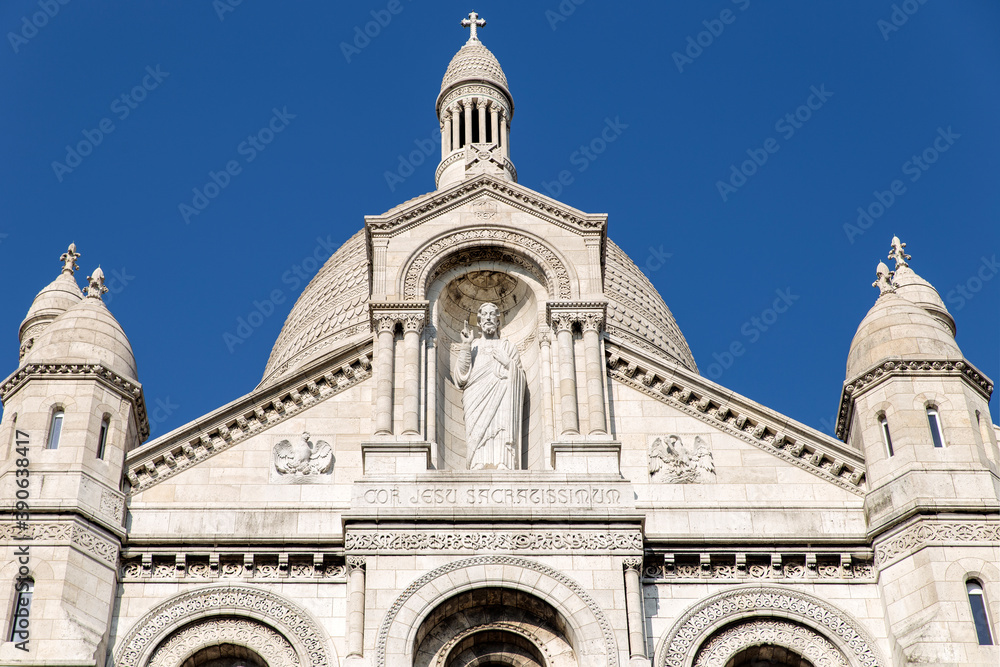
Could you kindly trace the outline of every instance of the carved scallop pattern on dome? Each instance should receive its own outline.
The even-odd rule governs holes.
[[[619,337],[651,352],[664,352],[689,369],[697,371],[693,356],[686,341],[669,309],[651,283],[621,248],[608,239],[607,247],[604,291],[609,300],[606,327],[610,335]]]
[[[480,43],[468,43],[459,50],[450,62],[442,81],[442,91],[460,81],[481,79],[498,83],[506,89],[508,85],[505,75],[498,61],[492,53]]]
[[[370,331],[367,303],[370,295],[369,267],[364,229],[353,236],[331,256],[305,288],[292,309],[273,348],[264,373],[265,382],[272,382],[295,363],[335,341]]]

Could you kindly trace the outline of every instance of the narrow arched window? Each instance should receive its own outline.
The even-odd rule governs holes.
[[[934,447],[939,448],[944,448],[944,438],[939,414],[936,407],[931,406],[926,409],[926,411]]]
[[[886,416],[882,413],[878,418],[883,443],[888,457],[892,457],[894,453],[890,434]]]
[[[57,449],[59,444],[64,415],[64,409],[58,406],[53,412],[50,424],[49,432],[46,449]]]
[[[102,420],[100,427],[97,454],[97,458],[103,460],[105,454],[108,435],[110,428],[110,417],[106,414]]]
[[[7,641],[14,642],[20,642],[29,640],[30,610],[33,594],[34,580],[29,577],[17,579],[15,585],[15,597]]]
[[[993,645],[994,643],[992,632],[987,612],[982,585],[977,580],[967,580],[966,585],[969,601],[978,638],[979,645]]]

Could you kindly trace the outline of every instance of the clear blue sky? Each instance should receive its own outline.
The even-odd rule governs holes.
[[[74,240],[82,253],[80,283],[99,262],[116,291],[108,304],[132,341],[149,409],[161,408],[152,433],[158,436],[253,389],[290,307],[316,266],[307,259],[343,242],[363,225],[363,219],[432,189],[438,149],[399,184],[385,177],[435,133],[434,103],[445,67],[468,36],[457,22],[473,8],[489,22],[480,35],[506,70],[516,105],[510,143],[521,184],[546,193],[564,169],[572,179],[557,198],[585,211],[609,213],[609,235],[644,267],[676,316],[704,375],[809,425],[831,433],[851,337],[878,293],[869,285],[894,233],[907,242],[914,270],[937,286],[958,323],[958,341],[967,357],[995,380],[1000,376],[1000,279],[991,263],[1000,249],[1000,4],[992,0],[928,0],[886,1],[782,2],[716,0],[684,3],[559,0],[523,2],[268,2],[257,0],[120,1],[5,0],[0,7],[0,87],[0,153],[0,258],[11,281],[1,321],[5,375],[17,369],[17,328],[36,292],[59,274],[59,254]],[[245,341],[228,347],[223,337],[276,290],[284,300]],[[197,216],[178,210],[232,160],[239,170]],[[617,139],[591,158],[582,152],[609,122],[618,123]],[[859,206],[880,213],[876,190],[889,206],[855,235]],[[78,162],[65,149],[100,134],[100,143]],[[777,292],[790,293],[788,310],[766,325]],[[277,109],[272,143],[242,144],[270,124]],[[717,359],[735,342],[744,350],[726,369]],[[744,181],[732,174],[733,165],[753,173]]]

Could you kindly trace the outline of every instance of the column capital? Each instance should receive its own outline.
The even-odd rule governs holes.
[[[369,303],[370,316],[373,329],[377,332],[392,331],[397,323],[403,323],[404,331],[413,330],[419,332],[427,318],[429,301],[374,301]],[[414,325],[417,329],[411,329]]]
[[[592,330],[600,331],[605,320],[607,301],[551,301],[546,304],[548,319],[551,325],[557,332],[572,326],[572,323],[579,322],[584,331]]]
[[[640,555],[635,557],[627,557],[623,559],[623,569],[627,571],[636,571],[641,574],[643,563],[643,559]]]
[[[363,570],[366,568],[366,561],[365,557],[359,556],[346,556],[346,566],[348,571]]]

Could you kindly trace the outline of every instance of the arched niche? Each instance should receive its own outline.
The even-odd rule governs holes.
[[[160,603],[138,619],[113,652],[114,667],[158,667],[169,664],[174,667],[212,643],[229,643],[252,649],[267,660],[269,667],[337,667],[339,661],[321,626],[304,610],[285,598],[272,592],[245,585],[234,584],[199,587],[176,595]],[[284,658],[271,658],[265,652],[285,645],[291,647],[292,655]],[[255,634],[269,639],[266,644],[253,644],[250,638]],[[180,656],[179,661],[172,664],[158,655]]]
[[[613,630],[600,607],[575,581],[549,566],[513,556],[479,556],[453,562],[426,573],[411,584],[395,601],[381,623],[376,641],[375,667],[426,667],[439,664],[443,667],[485,667],[498,664],[531,667],[536,663],[545,667],[619,667],[619,658]],[[503,652],[496,649],[498,645],[516,646],[509,661],[494,659]],[[524,605],[520,610],[496,611],[505,601]]]
[[[800,591],[772,586],[746,585],[728,589],[705,598],[685,611],[661,639],[656,652],[654,667],[690,667],[700,657],[713,666],[717,658],[707,661],[706,651],[711,650],[711,656],[724,655],[728,649],[712,649],[712,642],[731,642],[725,647],[734,648],[719,667],[727,667],[726,662],[734,657],[737,651],[768,643],[760,638],[764,632],[773,637],[785,632],[800,638],[808,637],[818,645],[830,647],[827,653],[829,667],[886,667],[885,662],[872,636],[855,620],[845,612],[816,597]],[[780,644],[795,651],[794,646]]]
[[[463,327],[468,324],[475,335],[476,313],[481,305],[488,302],[496,304],[500,311],[500,335],[517,345],[525,373],[526,387],[522,414],[521,449],[519,456],[522,470],[543,468],[542,457],[544,434],[541,418],[542,374],[538,339],[540,327],[545,325],[545,303],[548,295],[541,270],[532,271],[521,265],[502,261],[472,260],[461,252],[448,269],[436,274],[426,293],[435,338],[437,375],[442,380],[436,383],[436,441],[440,443],[438,467],[445,469],[466,469],[468,455],[463,412],[462,391],[455,383],[452,370],[455,366]]]

